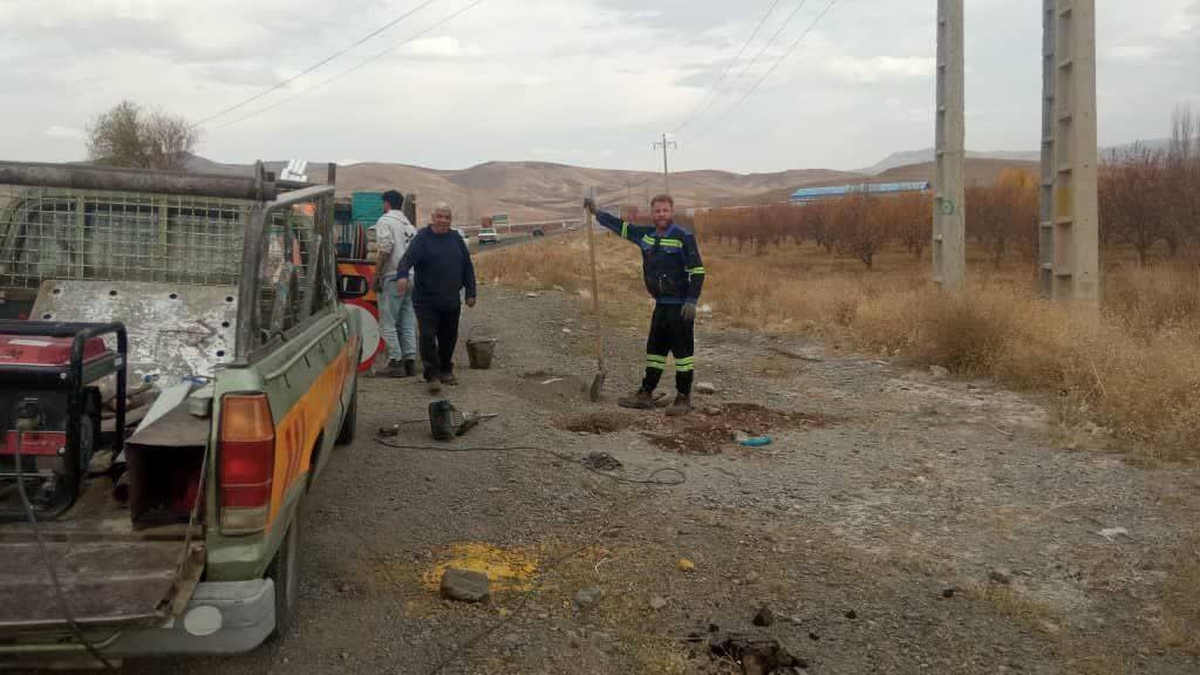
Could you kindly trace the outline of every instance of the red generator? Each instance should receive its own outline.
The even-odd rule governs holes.
[[[116,375],[116,429],[123,432],[125,426],[127,335],[123,324],[95,324],[0,320],[0,521],[25,520],[31,517],[53,518],[69,508],[78,496],[88,467],[100,441],[101,403],[98,383],[105,377]],[[113,458],[123,450],[124,433],[118,432],[114,438]],[[116,335],[117,351],[109,350],[102,336]]]

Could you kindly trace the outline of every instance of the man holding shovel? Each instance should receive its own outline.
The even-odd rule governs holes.
[[[647,343],[647,358],[645,376],[637,394],[618,399],[619,406],[638,409],[655,409],[653,394],[666,368],[668,354],[674,355],[677,395],[666,414],[674,416],[686,414],[692,410],[690,397],[694,374],[694,319],[705,276],[705,272],[694,235],[673,222],[673,199],[665,194],[654,197],[651,204],[654,227],[633,225],[598,209],[591,198],[585,199],[584,206],[604,227],[639,246],[642,252],[645,286],[656,302]]]

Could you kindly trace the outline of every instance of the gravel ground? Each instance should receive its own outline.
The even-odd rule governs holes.
[[[608,335],[607,401],[591,405],[582,390],[596,369],[591,336],[580,327],[579,298],[488,289],[463,324],[500,339],[491,371],[460,369],[462,384],[448,393],[459,409],[501,414],[447,447],[525,445],[541,450],[441,452],[385,447],[372,437],[379,427],[424,417],[430,397],[412,380],[362,379],[358,440],[333,459],[308,500],[299,615],[289,635],[248,655],[230,659],[158,661],[126,664],[135,673],[568,673],[731,673],[732,662],[711,659],[706,641],[714,630],[774,637],[813,673],[1197,673],[1200,660],[1162,647],[1154,624],[1171,562],[1192,533],[1200,507],[1200,473],[1193,469],[1133,467],[1103,430],[1064,433],[1043,401],[903,368],[893,362],[840,354],[832,345],[763,336],[707,324],[698,325],[698,380],[714,383],[717,393],[695,398],[700,411],[681,422],[617,410],[614,397],[636,387],[642,361],[642,329],[620,328]],[[483,605],[443,602],[427,582],[453,546],[467,542],[498,548],[511,564],[537,565]],[[681,486],[655,486],[612,480],[574,461],[594,451],[608,452],[624,465],[612,475],[633,480],[687,477]],[[732,430],[772,435],[772,445],[751,449],[724,440]],[[390,443],[428,444],[426,427],[408,424]],[[762,606],[774,615],[765,627],[751,624]]]

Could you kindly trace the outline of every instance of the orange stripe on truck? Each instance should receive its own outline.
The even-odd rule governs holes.
[[[276,426],[275,468],[268,526],[275,518],[282,506],[284,498],[298,478],[306,474],[311,469],[312,451],[326,424],[339,404],[351,369],[357,365],[357,361],[351,355],[358,340],[350,340],[339,354],[321,373],[309,388]]]

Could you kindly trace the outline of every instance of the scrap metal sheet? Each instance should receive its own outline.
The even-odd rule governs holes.
[[[233,360],[236,341],[237,319],[237,288],[233,286],[194,286],[157,282],[129,282],[48,280],[42,284],[30,318],[36,320],[82,322],[123,322],[129,332],[130,374],[134,381],[149,382],[164,388],[197,377],[212,377],[219,365]]]

